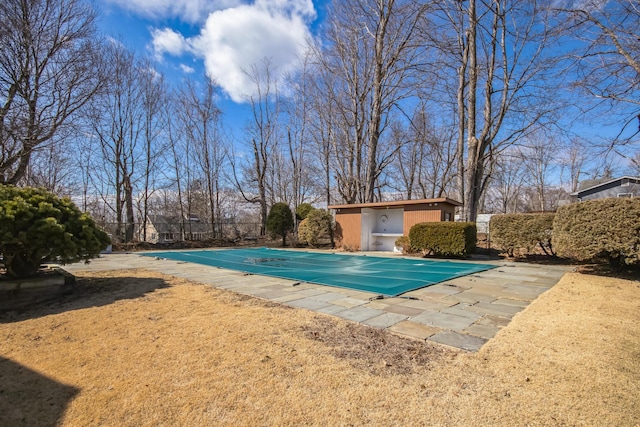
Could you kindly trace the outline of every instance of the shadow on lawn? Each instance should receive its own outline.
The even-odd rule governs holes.
[[[627,266],[620,268],[614,268],[608,264],[604,263],[586,263],[565,258],[555,257],[544,255],[530,255],[532,254],[517,258],[510,258],[502,257],[503,260],[510,262],[520,262],[541,265],[555,265],[573,267],[573,271],[584,274],[617,278],[628,280],[640,280],[640,265]]]
[[[119,277],[88,277],[78,276],[72,293],[58,297],[50,301],[36,304],[23,309],[0,313],[0,323],[10,323],[81,309],[108,305],[120,300],[140,298],[157,289],[168,287],[164,279],[156,278],[132,277],[123,276]]]
[[[81,389],[60,383],[4,357],[0,357],[0,426],[34,426],[55,425],[59,424],[68,404]]]
[[[624,268],[615,269],[606,264],[584,264],[576,267],[575,271],[584,274],[602,276],[630,280],[640,281],[640,266],[628,266]]]

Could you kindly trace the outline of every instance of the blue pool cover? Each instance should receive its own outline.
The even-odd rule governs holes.
[[[296,251],[265,248],[242,249],[152,252],[143,255],[224,268],[249,273],[276,277],[311,283],[366,291],[387,296],[395,296],[454,278],[494,268],[494,265],[442,260],[412,259]]]

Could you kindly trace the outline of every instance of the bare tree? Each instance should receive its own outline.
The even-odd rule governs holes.
[[[638,78],[640,71],[640,45],[638,41],[638,29],[640,25],[640,4],[636,1],[615,1],[585,0],[580,2],[572,1],[565,1],[565,8],[558,9],[567,14],[570,18],[567,22],[569,29],[577,40],[582,42],[578,55],[577,69],[581,78],[581,87],[594,97],[601,100],[605,99],[634,105],[636,113],[628,119],[638,120],[637,113],[640,108],[640,99],[637,95],[640,85]]]
[[[135,227],[134,182],[139,162],[144,162],[144,119],[143,96],[140,83],[140,68],[133,54],[117,42],[113,42],[104,52],[109,64],[109,74],[108,89],[104,93],[92,100],[89,114],[93,132],[99,142],[102,155],[100,160],[111,167],[95,166],[94,173],[105,173],[99,180],[104,185],[109,185],[101,191],[105,199],[105,203],[112,208],[117,221],[116,237],[126,242],[133,241]],[[112,200],[108,194],[112,194],[116,197]]]
[[[260,66],[254,66],[248,74],[253,84],[254,92],[246,97],[251,109],[251,118],[246,127],[250,160],[245,163],[242,176],[238,176],[238,165],[233,155],[232,161],[237,189],[241,192],[243,197],[247,202],[258,204],[260,208],[260,235],[266,235],[266,223],[268,212],[269,189],[271,185],[269,178],[272,165],[272,153],[277,152],[279,141],[279,123],[281,111],[280,95],[273,75],[275,71],[269,60],[265,59]]]
[[[303,59],[302,66],[297,74],[289,76],[288,84],[292,89],[292,95],[283,103],[287,121],[286,146],[287,162],[291,167],[277,167],[278,170],[287,174],[285,181],[291,189],[289,197],[281,197],[279,201],[289,202],[293,209],[294,214],[300,204],[315,201],[318,190],[317,182],[318,168],[316,159],[321,161],[321,157],[315,156],[313,148],[312,122],[314,99],[314,83],[312,79],[313,65],[311,61],[311,53],[307,53]],[[294,216],[294,231],[297,231],[298,219]]]
[[[52,143],[44,146],[33,152],[31,160],[24,177],[20,182],[23,182],[29,186],[45,188],[50,191],[56,194],[70,196],[76,187],[74,162],[75,158],[68,152],[64,148],[62,144]]]
[[[640,151],[638,151],[635,156],[631,159],[631,173],[636,175],[640,175]]]
[[[610,151],[632,163],[635,155],[639,152],[636,138],[640,133],[640,78],[640,44],[638,40],[638,28],[640,28],[640,4],[636,1],[620,0],[610,1],[590,0],[578,1],[567,0],[556,3],[564,19],[565,25],[574,40],[576,83],[572,86],[582,91],[581,103],[583,110],[597,115],[609,117],[609,121],[615,121],[619,130],[617,135],[609,139],[601,151]],[[609,156],[606,152],[601,156]]]
[[[334,148],[337,144],[335,140],[336,133],[338,132],[337,128],[335,97],[326,94],[332,94],[333,82],[330,74],[325,72],[322,67],[314,68],[316,78],[312,79],[309,89],[309,97],[311,102],[309,124],[311,137],[316,154],[316,158],[318,162],[321,176],[319,180],[322,184],[324,198],[327,206],[332,204],[332,174],[333,170],[332,159],[334,155]]]
[[[139,206],[141,227],[142,241],[147,241],[147,226],[149,218],[151,199],[156,189],[156,180],[158,172],[158,164],[165,145],[162,140],[166,127],[166,118],[163,106],[167,103],[167,87],[163,76],[156,72],[152,67],[149,61],[142,61],[140,65],[140,73],[139,77],[143,115],[142,124],[142,136],[144,148],[144,170],[142,178],[143,183],[141,202]]]
[[[365,40],[360,33],[358,25],[353,22],[358,17],[351,12],[351,21],[340,22],[347,15],[338,8],[333,15],[338,21],[329,28],[330,49],[319,53],[319,61],[323,66],[321,77],[324,81],[320,85],[326,92],[326,96],[331,106],[331,115],[327,116],[327,111],[320,116],[329,126],[330,137],[328,140],[334,145],[330,151],[334,156],[332,167],[335,175],[337,191],[345,203],[364,201],[364,184],[366,124],[367,94],[370,90],[370,68],[365,59],[358,55],[358,52],[366,52],[371,47],[362,45],[361,40]]]
[[[489,212],[506,214],[520,212],[522,205],[521,201],[525,184],[525,176],[523,160],[519,152],[515,149],[511,149],[502,154],[495,165],[495,170],[492,175],[485,199],[485,207]]]
[[[92,166],[96,164],[94,160],[96,153],[100,148],[96,146],[98,141],[95,141],[91,132],[91,127],[87,125],[87,131],[82,133],[82,137],[78,137],[76,148],[79,160],[76,165],[79,171],[78,175],[81,182],[82,210],[88,212],[90,204],[94,204],[99,198],[97,194],[97,186],[93,185],[92,181],[94,177]]]
[[[428,114],[427,106],[423,104],[418,107],[411,122],[411,129],[412,139],[416,140],[422,148],[422,157],[417,182],[420,198],[426,198],[443,197],[451,191],[455,178],[455,171],[458,154],[456,148],[455,129],[443,123],[436,127],[433,117]]]
[[[222,112],[216,104],[217,96],[215,82],[207,78],[204,88],[199,88],[191,81],[187,82],[179,94],[180,116],[186,141],[192,148],[191,152],[195,157],[196,162],[199,166],[208,204],[206,211],[214,231],[214,237],[218,237],[221,232],[221,185],[223,166],[227,155],[220,131],[220,123]]]
[[[409,131],[399,122],[395,122],[391,124],[391,132],[390,130],[392,144],[400,147],[396,152],[392,163],[387,173],[389,180],[389,185],[395,192],[400,193],[408,200],[411,200],[414,196],[424,157],[424,151],[421,142],[411,137]]]
[[[431,43],[456,67],[454,75],[450,66],[442,66],[443,78],[451,82],[456,75],[458,83],[456,98],[459,161],[458,168],[458,185],[459,197],[463,204],[462,219],[474,221],[478,213],[479,203],[488,185],[494,163],[501,151],[542,122],[546,115],[554,109],[551,73],[557,63],[551,49],[555,40],[552,36],[548,11],[536,2],[514,2],[503,0],[489,2],[467,1],[442,2],[433,20],[446,34],[431,37]],[[547,87],[547,92],[534,88]]]
[[[541,133],[530,135],[521,142],[518,147],[518,153],[521,158],[526,178],[525,181],[530,187],[535,196],[535,203],[531,203],[532,210],[543,212],[555,209],[550,205],[550,201],[546,191],[551,185],[550,180],[550,176],[559,165],[557,143],[552,139]]]
[[[408,199],[444,197],[454,190],[456,163],[457,159],[455,129],[441,121],[440,125],[436,126],[434,118],[430,112],[429,100],[424,95],[415,108],[413,115],[406,120],[407,129],[402,132],[396,131],[398,124],[392,127],[392,133],[402,140],[395,143],[401,145],[396,154],[392,168],[396,177],[398,191],[406,193]]]
[[[183,130],[178,117],[174,113],[176,104],[175,97],[173,94],[169,96],[169,102],[165,103],[166,130],[166,134],[168,145],[170,149],[165,151],[164,157],[168,165],[171,165],[171,169],[167,171],[165,178],[168,182],[168,188],[176,188],[178,209],[180,220],[180,239],[184,239],[184,235],[186,227],[186,220],[187,216],[185,210],[184,194],[185,185],[188,186],[191,168],[186,163],[190,160],[189,146],[185,144],[182,136]],[[166,202],[165,208],[163,212],[175,211],[175,205],[170,211]],[[170,197],[166,196],[163,200],[168,201]]]
[[[94,26],[95,12],[87,2],[80,0],[6,0],[0,3],[0,120],[0,183],[16,184],[25,174],[34,150],[47,144],[62,143],[61,128],[70,125],[70,120],[101,87],[100,62],[94,44]]]
[[[562,172],[567,171],[569,176],[569,188],[571,192],[577,191],[581,176],[586,173],[585,168],[589,151],[588,146],[579,139],[574,137],[570,141],[567,147],[565,147],[563,155],[561,157],[561,162]]]
[[[338,190],[345,202],[369,202],[374,200],[379,186],[378,179],[391,160],[393,153],[384,149],[390,146],[382,146],[383,136],[399,103],[415,94],[415,84],[421,77],[416,66],[424,47],[417,36],[419,26],[424,18],[427,8],[422,2],[387,0],[356,0],[335,3],[330,20],[326,46],[321,60],[327,73],[332,76],[333,86],[329,94],[336,108],[335,120],[340,121],[340,132],[334,140],[337,144],[333,151],[336,157],[336,174]]]

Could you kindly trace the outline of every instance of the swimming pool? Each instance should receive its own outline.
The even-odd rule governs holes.
[[[288,279],[296,281],[367,291],[386,296],[395,296],[454,278],[494,268],[494,265],[442,260],[395,258],[385,257],[311,252],[262,248],[241,249],[151,252],[142,255],[218,267],[249,273]]]

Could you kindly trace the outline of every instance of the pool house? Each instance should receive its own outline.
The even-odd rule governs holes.
[[[408,234],[413,225],[423,222],[432,222],[453,221],[456,207],[462,204],[458,202],[448,198],[427,199],[336,205],[328,206],[335,213],[336,231],[336,246],[349,250],[370,251],[400,251],[394,246],[397,238]]]

